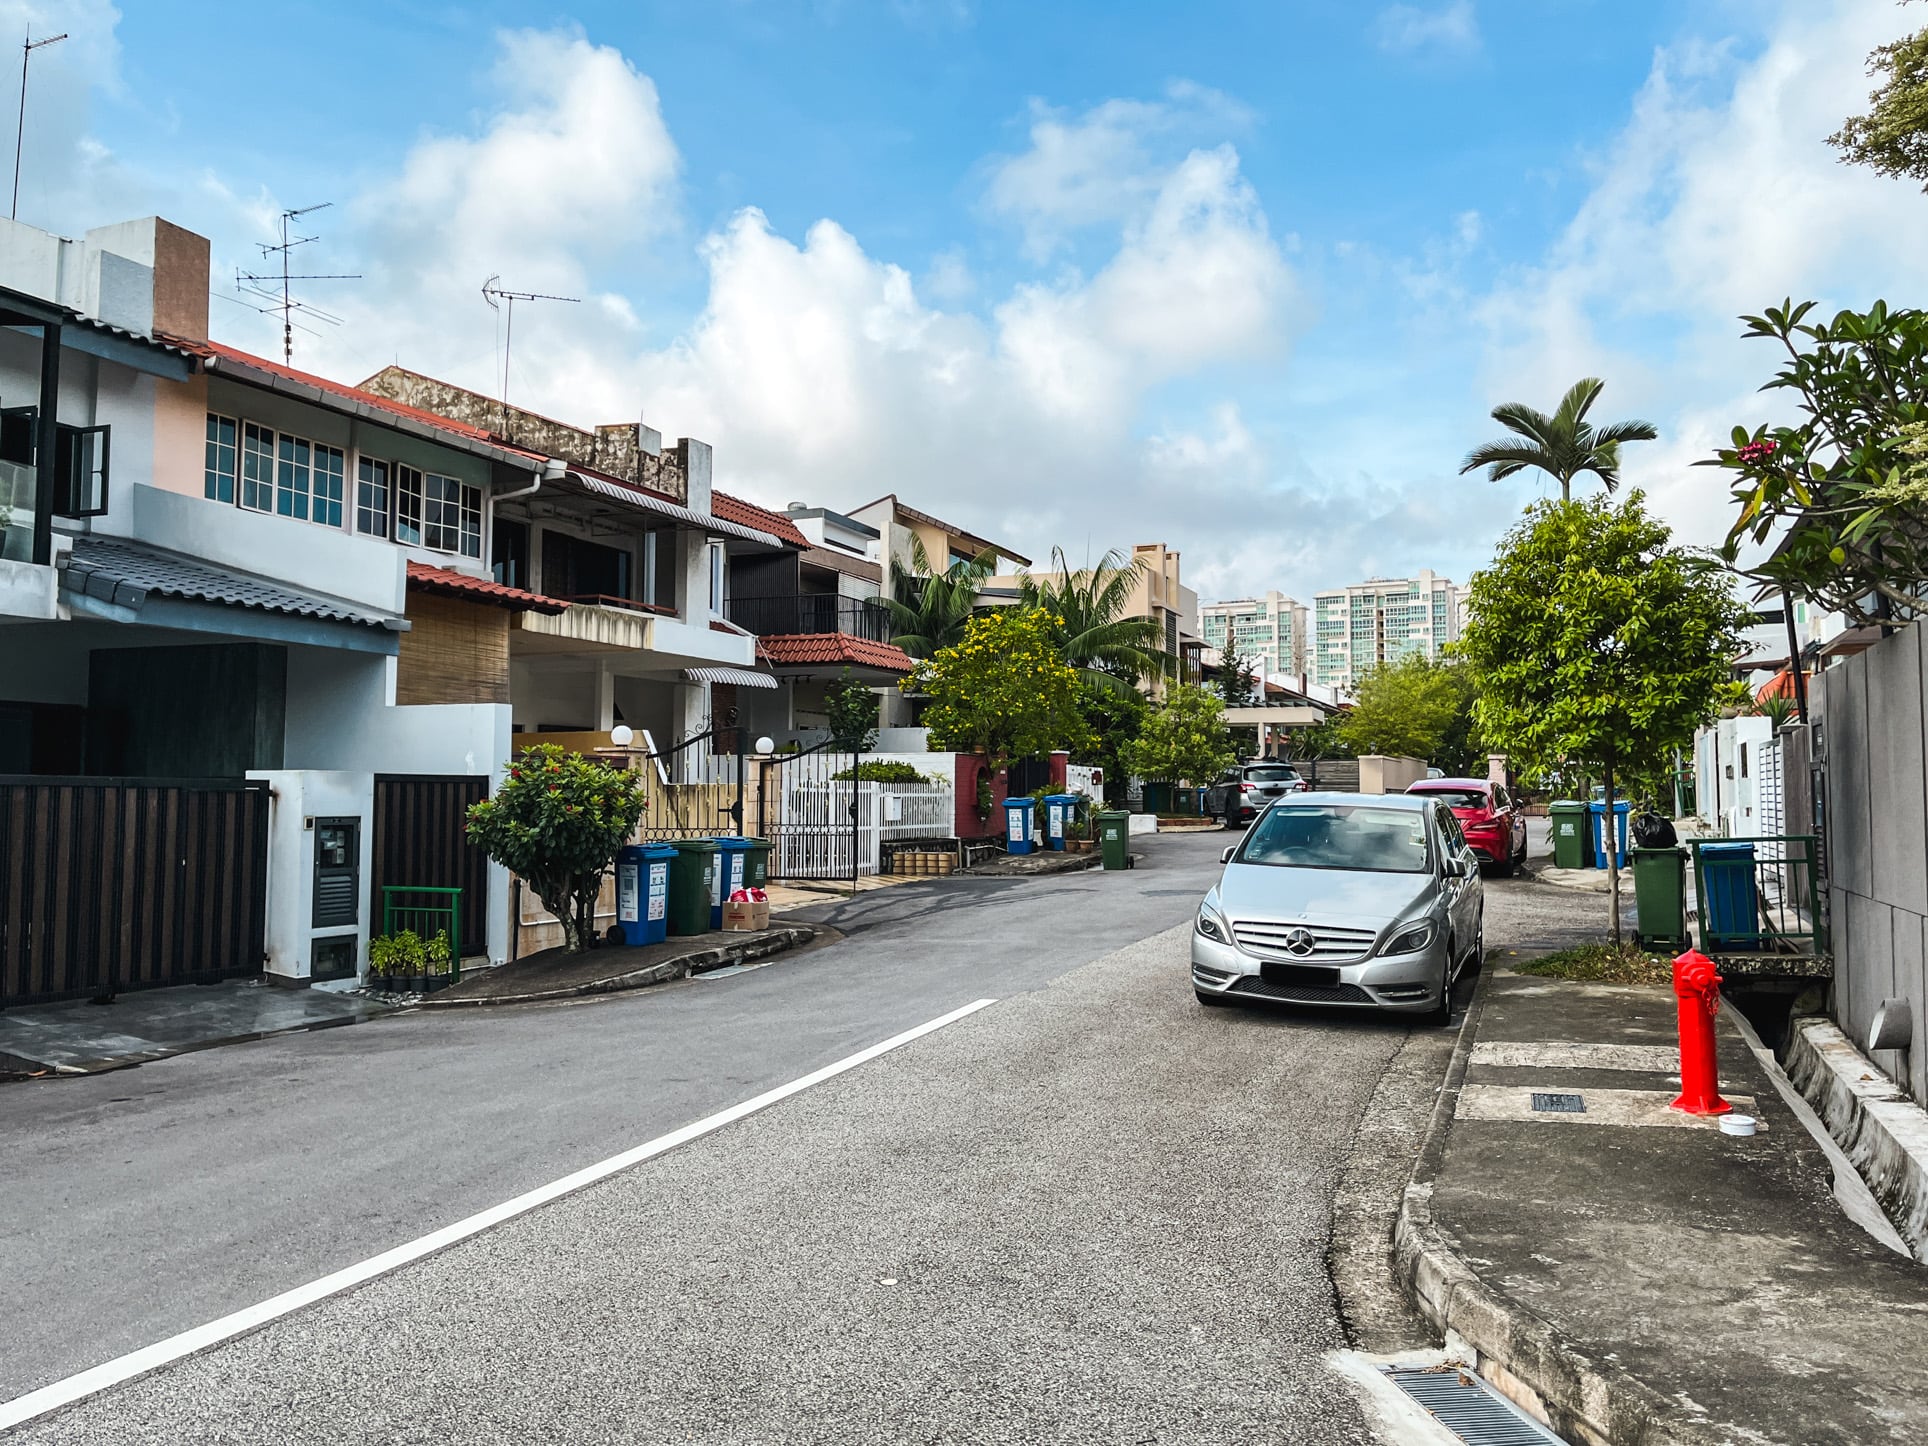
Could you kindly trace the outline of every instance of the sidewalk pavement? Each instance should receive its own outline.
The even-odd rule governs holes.
[[[397,1006],[377,999],[317,989],[289,989],[251,978],[223,983],[125,992],[103,1006],[84,1001],[9,1008],[0,1014],[0,1075],[96,1073],[220,1045],[243,1042],[277,1034],[352,1024],[394,1012]]]
[[[715,931],[671,938],[662,943],[643,946],[606,945],[574,955],[553,949],[496,967],[466,973],[460,981],[421,1000],[423,1008],[520,1004],[624,991],[740,965],[811,943],[835,931],[811,925],[779,925],[759,931]]]
[[[1738,1111],[1757,1117],[1762,1133],[1744,1139],[1667,1107],[1678,1088],[1675,1001],[1668,989],[1576,984],[1494,971],[1483,980],[1395,1229],[1395,1263],[1401,1280],[1435,1328],[1454,1331],[1479,1353],[1481,1371],[1576,1443],[1782,1443],[1799,1446],[1928,1440],[1928,1271],[1852,1223],[1830,1192],[1831,1159],[1785,1102],[1731,1007],[1718,1020],[1722,1092]],[[1580,1096],[1585,1112],[1548,1112],[1534,1092]]]

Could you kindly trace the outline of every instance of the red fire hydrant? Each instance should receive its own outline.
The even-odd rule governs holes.
[[[1721,980],[1713,960],[1691,948],[1674,960],[1674,987],[1677,997],[1682,1091],[1671,1107],[1691,1114],[1714,1115],[1729,1113],[1733,1107],[1719,1095],[1714,1021],[1719,1009]]]

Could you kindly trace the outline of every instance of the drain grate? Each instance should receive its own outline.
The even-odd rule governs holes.
[[[1450,1369],[1393,1369],[1386,1372],[1389,1379],[1434,1416],[1446,1428],[1470,1446],[1564,1446],[1560,1439],[1466,1370]]]
[[[1585,1113],[1586,1109],[1583,1096],[1576,1093],[1535,1092],[1531,1095],[1531,1109],[1536,1112]]]

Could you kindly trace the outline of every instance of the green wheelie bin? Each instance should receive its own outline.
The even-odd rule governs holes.
[[[1097,816],[1101,848],[1102,865],[1105,870],[1126,869],[1132,867],[1129,846],[1129,814],[1122,811],[1101,811]]]
[[[1563,869],[1588,867],[1591,855],[1589,832],[1589,805],[1583,801],[1566,800],[1550,802],[1549,812],[1555,865]]]
[[[719,846],[715,838],[673,840],[676,857],[671,863],[669,880],[668,933],[672,936],[686,936],[711,931],[712,900],[720,854]]]
[[[1682,949],[1687,945],[1684,889],[1685,851],[1676,847],[1636,848],[1630,849],[1637,913],[1636,941],[1644,948]]]

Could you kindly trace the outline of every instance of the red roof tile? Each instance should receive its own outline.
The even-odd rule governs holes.
[[[504,442],[484,428],[458,421],[341,383],[296,369],[216,342],[192,342],[169,338],[170,342],[193,354],[208,358],[229,360],[325,391],[343,399],[364,404],[472,441],[485,442],[502,450],[540,461],[543,455]]]
[[[711,512],[715,517],[772,534],[787,543],[806,548],[812,545],[786,514],[773,512],[742,499],[713,490],[711,500]]]
[[[516,611],[534,611],[553,614],[562,612],[571,605],[567,602],[454,570],[408,560],[407,575],[410,584],[429,591],[487,603]]]
[[[800,635],[778,635],[761,638],[758,647],[759,660],[775,665],[841,664],[866,666],[908,674],[916,664],[903,650],[893,645],[836,633]]]

